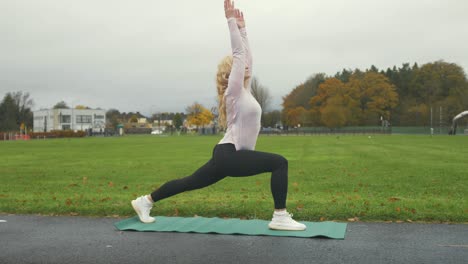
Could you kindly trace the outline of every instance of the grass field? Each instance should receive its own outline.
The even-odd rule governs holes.
[[[289,181],[288,210],[294,213],[296,219],[307,221],[334,220],[344,221],[357,218],[362,221],[397,221],[468,222],[468,137],[394,135],[390,136],[285,136],[259,136],[256,150],[279,153],[289,160]],[[169,180],[189,175],[210,158],[213,147],[221,137],[185,136],[175,137],[148,136],[130,136],[118,138],[97,138],[38,140],[26,142],[0,142],[0,213],[63,215],[111,216],[129,216],[134,215],[129,201],[137,196],[148,193]],[[255,218],[270,219],[273,205],[270,190],[268,173],[251,177],[227,178],[207,188],[181,194],[155,204],[153,211],[155,215],[164,215]]]

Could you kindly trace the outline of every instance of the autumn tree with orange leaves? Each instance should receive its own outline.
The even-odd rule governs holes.
[[[387,120],[390,116],[390,111],[398,104],[398,95],[395,90],[395,88],[384,75],[371,71],[364,73],[360,73],[351,75],[348,82],[344,83],[340,80],[336,78],[330,78],[320,85],[316,95],[310,99],[311,110],[315,110],[320,116],[321,124],[331,128],[341,127],[347,125],[358,125],[362,124],[369,125],[377,125],[381,116]]]
[[[186,109],[187,115],[188,113],[187,120],[187,124],[190,125],[194,125],[198,128],[200,126],[208,125],[214,118],[214,116],[211,111],[207,109],[202,105],[196,102],[190,106],[189,105]]]

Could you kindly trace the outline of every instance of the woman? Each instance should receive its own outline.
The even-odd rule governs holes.
[[[217,83],[219,102],[220,124],[225,125],[227,129],[224,137],[214,148],[212,157],[209,161],[190,176],[172,181],[166,183],[149,195],[142,196],[130,202],[143,223],[150,223],[156,220],[149,215],[153,203],[183,192],[202,188],[212,184],[228,176],[237,177],[254,175],[266,172],[272,172],[271,181],[271,188],[275,207],[272,220],[269,224],[269,228],[277,230],[305,230],[306,226],[293,220],[291,215],[286,210],[286,201],[288,182],[288,161],[280,155],[255,151],[256,142],[260,128],[261,108],[250,92],[250,82],[252,62],[247,38],[243,13],[234,7],[234,3],[229,0],[224,0],[224,7],[231,38],[232,55],[225,58],[218,66]]]

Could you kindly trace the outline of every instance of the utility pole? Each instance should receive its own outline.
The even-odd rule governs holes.
[[[433,126],[433,108],[432,105],[430,110],[431,112],[431,118],[430,123],[431,125],[430,124],[431,129],[430,127],[431,133],[431,137],[433,134],[433,129],[434,131]]]
[[[442,134],[442,106],[440,106],[440,113],[439,128],[439,134]]]
[[[430,124],[431,128],[433,128],[433,109],[431,105],[430,113],[431,115],[430,119],[431,117]]]

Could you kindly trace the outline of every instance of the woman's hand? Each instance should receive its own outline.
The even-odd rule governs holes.
[[[231,2],[231,0],[225,0],[224,3],[224,5],[225,15],[227,19],[232,18],[236,18],[236,12],[240,11],[235,9],[234,5],[234,1]]]
[[[243,12],[239,11],[241,10],[236,9],[235,12],[235,16],[237,24],[239,28],[239,29],[244,28],[245,28],[245,22]]]

